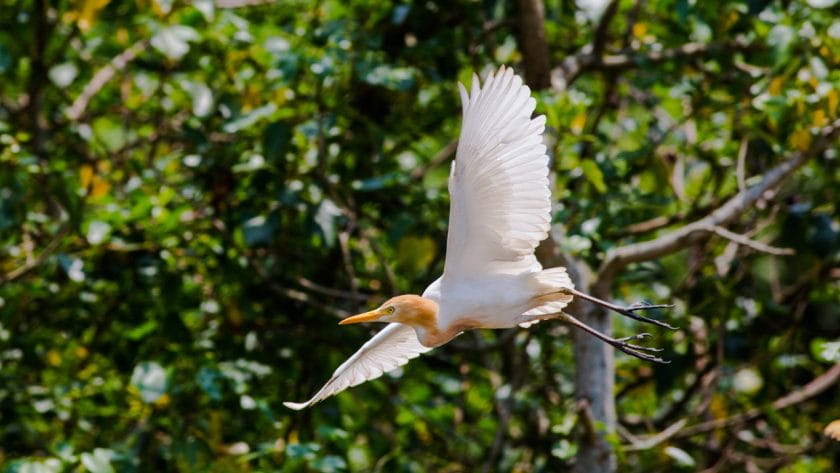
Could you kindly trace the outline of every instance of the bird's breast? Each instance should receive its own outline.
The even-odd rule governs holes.
[[[515,326],[517,318],[528,309],[534,292],[530,285],[524,283],[522,277],[505,275],[494,275],[471,280],[464,280],[453,282],[443,280],[439,286],[439,305],[438,324],[445,332],[459,327],[461,331],[473,328],[505,328]]]

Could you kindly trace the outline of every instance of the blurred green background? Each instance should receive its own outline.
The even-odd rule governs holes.
[[[612,249],[669,234],[706,215],[783,163],[802,155],[808,162],[741,212],[726,228],[754,244],[711,232],[664,256],[630,266],[611,287],[617,301],[674,302],[675,309],[658,314],[682,330],[652,332],[670,365],[653,365],[616,353],[614,370],[617,425],[597,423],[621,471],[838,471],[840,449],[821,430],[840,415],[840,393],[835,385],[840,355],[840,171],[835,137],[820,138],[839,117],[840,7],[832,0],[695,2],[687,0],[547,1],[539,15],[551,81],[524,49],[536,40],[527,19],[539,1],[345,1],[4,0],[0,13],[0,467],[5,472],[112,471],[562,471],[573,467],[587,431],[575,398],[573,340],[569,328],[548,321],[528,330],[471,332],[398,370],[297,414],[280,403],[305,399],[379,327],[336,327],[337,317],[369,308],[396,293],[418,293],[442,271],[448,213],[447,174],[461,116],[456,83],[504,64],[526,71],[548,125],[555,207],[554,244],[594,272]],[[613,321],[619,336],[652,329],[628,320]]]

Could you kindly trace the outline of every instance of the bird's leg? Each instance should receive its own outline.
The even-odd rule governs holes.
[[[556,315],[568,323],[583,330],[608,344],[625,353],[643,360],[666,364],[671,362],[646,352],[659,352],[663,349],[635,345],[627,342],[635,340],[641,340],[651,335],[647,333],[643,333],[618,339],[610,337],[603,333],[587,325],[576,318],[566,313],[561,312]]]
[[[676,327],[661,321],[650,318],[636,313],[637,311],[651,309],[670,308],[674,305],[662,304],[664,305],[655,305],[640,303],[634,304],[628,307],[622,307],[581,292],[571,288],[564,288],[559,292],[564,292],[589,301],[625,316],[639,321],[653,324],[667,329],[676,330]]]

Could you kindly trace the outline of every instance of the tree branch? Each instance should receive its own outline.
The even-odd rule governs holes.
[[[96,72],[90,81],[86,84],[81,93],[67,110],[66,115],[70,121],[78,121],[84,113],[91,99],[115,76],[117,72],[125,69],[128,63],[134,59],[147,48],[149,41],[144,39],[135,43],[124,51],[116,56],[106,65]]]
[[[726,229],[720,226],[715,225],[707,227],[707,230],[740,245],[746,246],[760,252],[762,252],[774,255],[792,255],[796,253],[792,248],[784,248],[774,247],[749,238],[744,235],[739,234]]]
[[[630,435],[626,435],[630,433],[625,431],[625,436],[631,440],[631,444],[622,448],[623,451],[631,451],[648,450],[664,442],[673,436],[683,428],[688,421],[684,418],[677,421],[662,431],[654,435],[642,438]]]
[[[422,180],[426,173],[439,166],[453,155],[457,151],[458,140],[454,140],[449,143],[434,156],[427,165],[418,167],[410,173],[410,177],[412,181],[417,181]]]
[[[766,191],[773,188],[789,177],[810,158],[822,152],[840,132],[840,119],[820,131],[820,137],[808,152],[797,152],[789,159],[768,172],[761,182],[735,195],[720,207],[703,218],[650,241],[630,244],[610,250],[599,270],[599,280],[612,281],[617,274],[628,265],[632,263],[651,260],[683,249],[705,237],[716,227],[720,227],[734,220],[757,201]]]
[[[298,277],[296,281],[299,285],[313,292],[316,292],[326,296],[345,299],[355,300],[365,302],[371,299],[371,295],[355,292],[336,289],[324,286],[308,279],[304,277]]]
[[[17,268],[5,274],[0,274],[0,285],[14,280],[26,274],[43,263],[58,247],[63,237],[69,232],[70,227],[69,223],[64,223],[46,246],[37,257]]]
[[[771,403],[772,410],[780,410],[803,402],[821,394],[840,380],[840,363],[837,363],[824,373],[811,381],[801,388],[793,391]],[[708,421],[693,425],[679,431],[673,436],[678,438],[687,437],[733,425],[756,418],[762,415],[764,411],[757,407],[740,414],[725,418]]]
[[[582,73],[590,70],[613,71],[654,64],[676,59],[691,59],[721,52],[732,53],[749,49],[751,45],[743,41],[735,41],[733,42],[696,43],[688,43],[675,48],[658,51],[636,52],[632,51],[623,53],[602,55],[594,53],[594,48],[588,51],[586,47],[579,53],[568,57],[557,67],[552,72],[552,86],[558,90],[565,90]]]
[[[543,0],[519,0],[519,13],[518,17],[519,29],[518,33],[519,45],[522,52],[525,71],[526,82],[533,90],[541,90],[551,86],[551,68],[549,58],[549,51],[545,36],[544,19],[545,18]]]
[[[592,55],[597,57],[602,53],[606,44],[609,26],[613,18],[618,11],[619,4],[619,0],[611,0],[604,10],[599,21],[594,33],[594,37],[592,43]]]

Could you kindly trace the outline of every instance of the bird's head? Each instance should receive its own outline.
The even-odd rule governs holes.
[[[400,323],[416,327],[421,326],[425,327],[435,324],[437,319],[438,304],[430,299],[415,295],[401,295],[392,298],[383,303],[380,307],[371,311],[348,317],[340,321],[339,325],[366,322]]]

